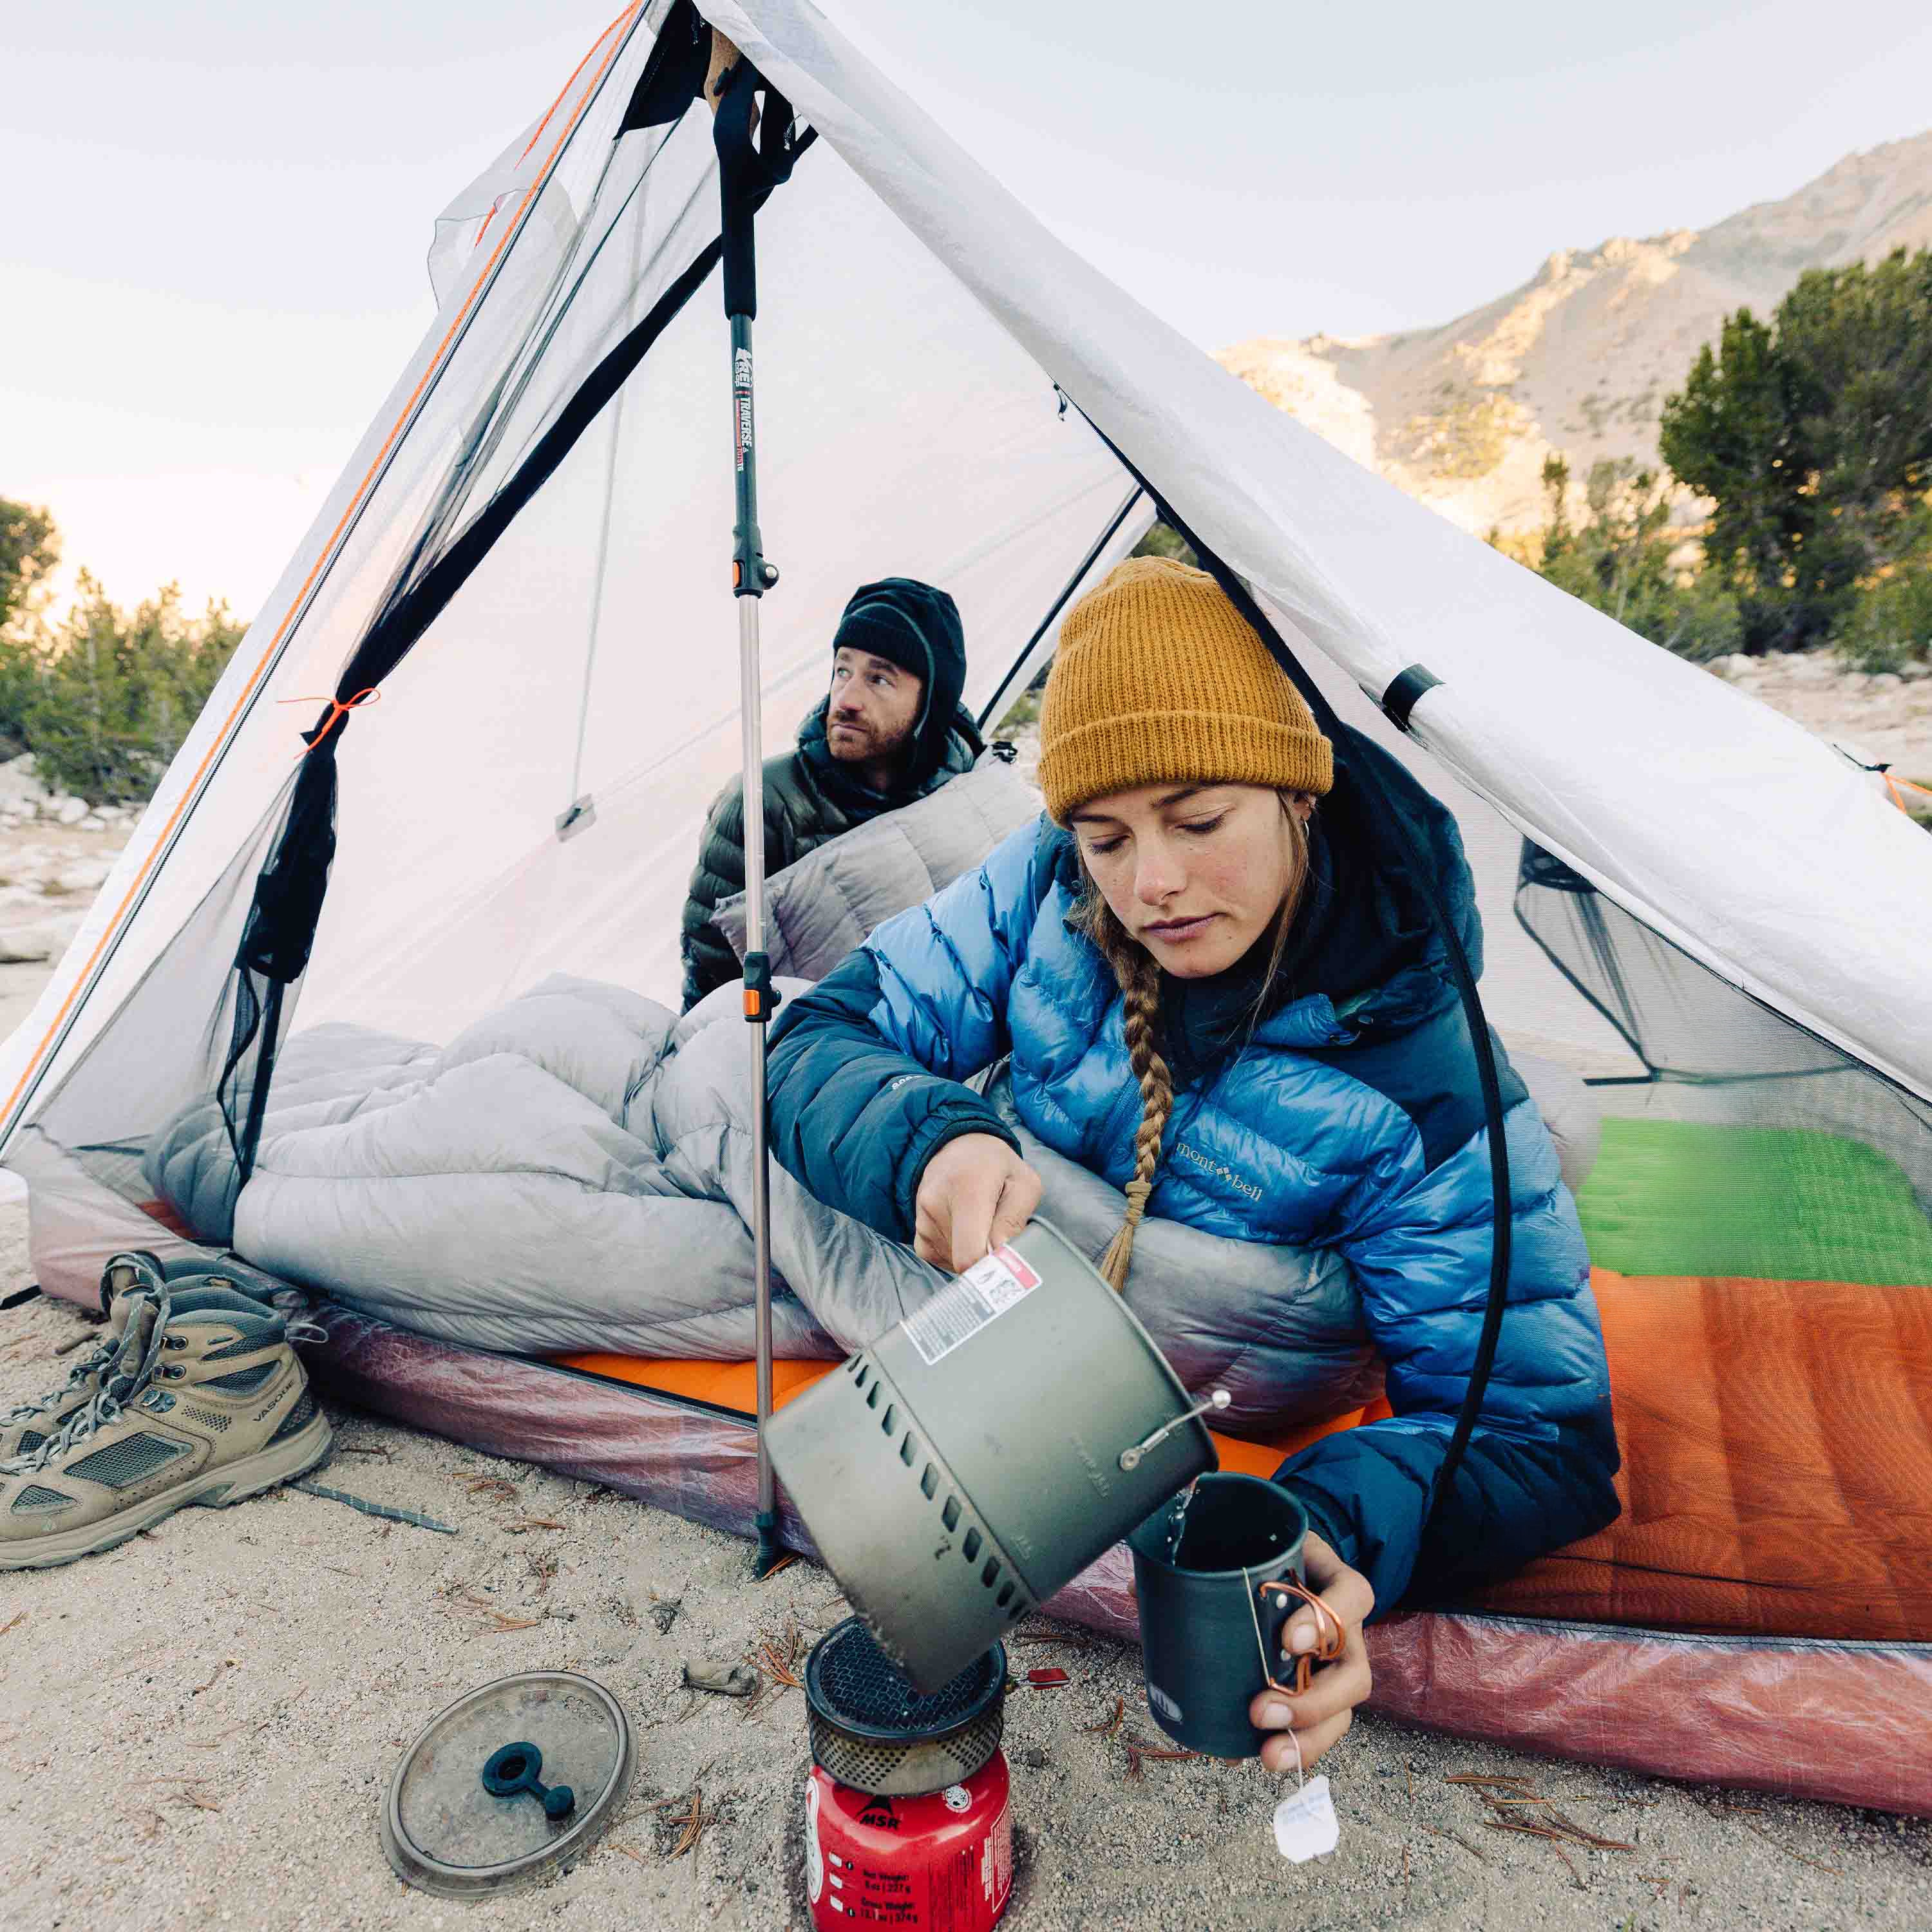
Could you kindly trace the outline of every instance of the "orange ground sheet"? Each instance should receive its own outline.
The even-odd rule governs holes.
[[[1617,1484],[1624,1513],[1609,1529],[1545,1558],[1480,1599],[1490,1608],[1548,1617],[1750,1635],[1932,1641],[1932,1294],[1923,1288],[1727,1279],[1630,1278],[1598,1269],[1594,1278],[1608,1348],[1623,1468]],[[568,1366],[751,1414],[754,1405],[753,1365],[585,1354],[562,1358]],[[1286,1454],[1322,1435],[1388,1412],[1378,1406],[1266,1444],[1216,1436],[1223,1467],[1267,1475]],[[775,1397],[779,1406],[830,1369],[822,1362],[775,1364]]]

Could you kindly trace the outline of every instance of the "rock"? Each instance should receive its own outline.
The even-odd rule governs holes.
[[[11,805],[44,802],[49,796],[48,789],[38,776],[33,755],[28,753],[0,765],[0,798]]]
[[[715,1692],[735,1697],[750,1697],[759,1690],[762,1680],[758,1670],[746,1663],[692,1659],[686,1661],[682,1666],[682,1681],[688,1688]]]
[[[63,953],[86,919],[84,912],[74,912],[0,934],[0,964],[45,962]]]
[[[1868,681],[1868,689],[1875,692],[1887,692],[1900,688],[1903,680],[1895,674],[1886,672],[1874,674]]]
[[[90,812],[77,822],[79,829],[87,831],[105,830],[108,822],[97,812]]]
[[[57,958],[65,951],[87,916],[82,910],[68,914],[46,920],[10,934],[11,941],[18,944],[45,944],[48,952],[39,956]]]
[[[38,885],[22,882],[0,887],[0,908],[16,905],[30,905],[39,910],[44,904]]]
[[[84,800],[63,796],[50,801],[52,814],[59,824],[70,826],[76,824],[88,814],[89,808]]]
[[[106,860],[87,859],[69,866],[56,875],[51,883],[54,890],[63,893],[92,893],[104,883],[112,868]]]

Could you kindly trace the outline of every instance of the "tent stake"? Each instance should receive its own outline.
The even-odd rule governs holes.
[[[758,1438],[758,1544],[753,1573],[764,1577],[784,1558],[778,1537],[776,1484],[766,1432],[773,1407],[766,1044],[772,998],[769,958],[764,950],[765,859],[759,615],[761,596],[778,578],[764,558],[757,514],[752,322],[757,313],[753,224],[757,206],[791,172],[795,134],[790,106],[715,29],[706,98],[712,108],[721,186],[724,304],[730,335],[735,503],[732,578],[739,614],[747,944],[742,964],[743,1009],[750,1029]]]

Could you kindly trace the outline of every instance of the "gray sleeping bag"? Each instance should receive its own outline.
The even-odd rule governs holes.
[[[990,751],[974,768],[911,806],[879,816],[818,848],[766,882],[767,952],[774,972],[816,981],[860,945],[887,917],[924,901],[961,874],[974,868],[1006,836],[1040,817],[1040,796],[1004,760]],[[741,893],[721,903],[712,920],[742,960],[746,948],[745,899]]]
[[[221,1116],[209,1102],[182,1114],[150,1149],[148,1178],[206,1240],[228,1240],[244,1258],[338,1301],[430,1335],[494,1350],[540,1355],[588,1349],[658,1356],[742,1360],[754,1348],[751,1142],[745,1031],[732,988],[721,988],[685,1018],[625,989],[557,975],[466,1031],[443,1050],[341,1024],[314,1028],[284,1049],[253,1175],[225,1220],[232,1172]],[[1129,1300],[1190,1388],[1228,1387],[1234,1424],[1257,1429],[1352,1407],[1376,1380],[1355,1294],[1337,1258],[1222,1240],[1153,1220],[1141,1229]],[[776,1351],[781,1357],[835,1358],[868,1342],[928,1298],[945,1278],[902,1246],[818,1202],[776,1164],[771,1174]],[[1104,1250],[1122,1211],[1118,1192],[1043,1147],[1028,1143],[1046,1184],[1042,1212],[1091,1256]]]

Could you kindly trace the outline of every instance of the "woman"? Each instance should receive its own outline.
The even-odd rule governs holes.
[[[1480,970],[1474,893],[1452,819],[1394,760],[1352,734],[1342,762],[1258,637],[1209,576],[1166,560],[1122,564],[1068,616],[1042,706],[1040,772],[1048,819],[999,847],[980,870],[891,922],[780,1018],[771,1048],[771,1122],[778,1157],[814,1195],[957,1270],[1023,1228],[1041,1190],[1000,1114],[962,1082],[1010,1054],[1012,1102],[1034,1136],[1124,1190],[1123,1222],[1102,1270],[1121,1287],[1142,1217],[1152,1213],[1236,1239],[1336,1247],[1351,1265],[1384,1369],[1394,1419],[1329,1436],[1288,1460],[1277,1474],[1309,1511],[1310,1580],[1346,1636],[1342,1654],[1292,1702],[1264,1693],[1253,1708],[1271,1768],[1313,1762],[1342,1734],[1370,1684],[1361,1626],[1376,1607],[1451,1596],[1604,1526],[1617,1513],[1606,1368],[1580,1226],[1546,1132],[1498,1045],[1512,1186],[1510,1300],[1481,1415],[1450,1492],[1431,1514],[1432,1490],[1476,1354],[1492,1259],[1490,1164],[1470,1040],[1441,938],[1350,770],[1371,761],[1430,862]],[[1290,1654],[1318,1648],[1316,1613],[1304,1609],[1288,1626]]]

